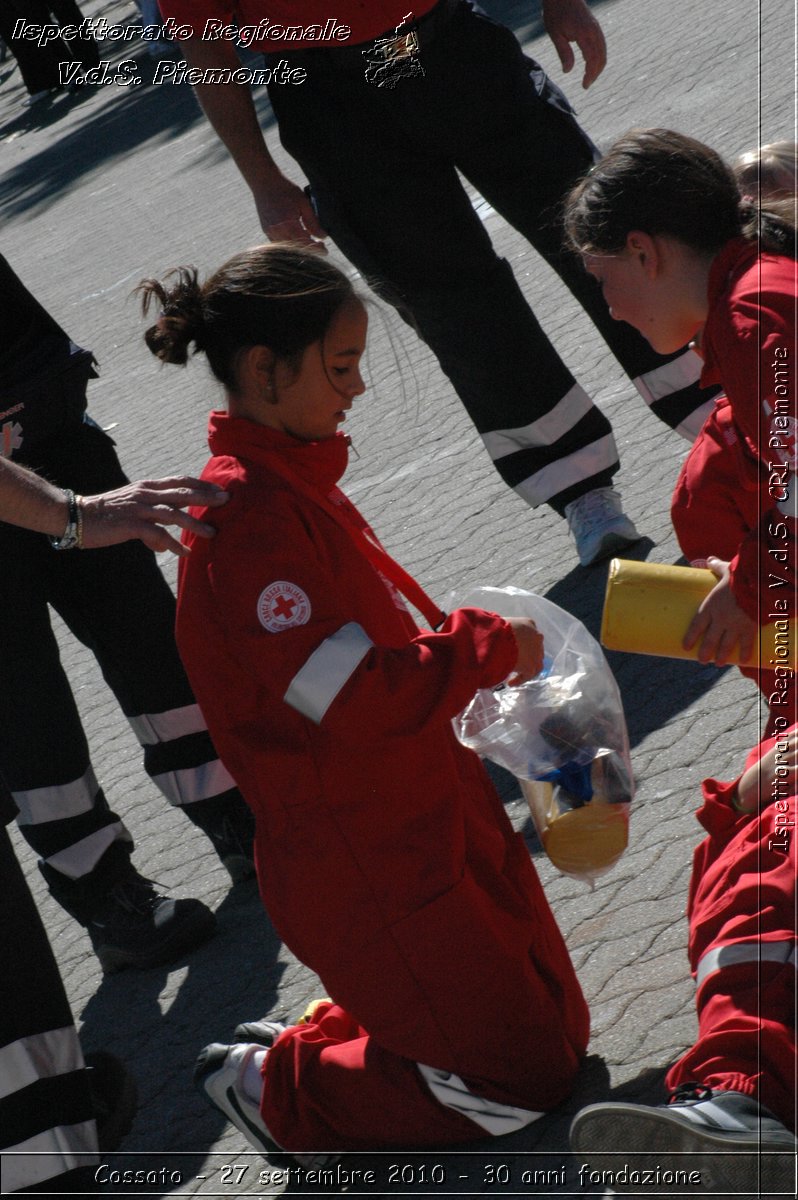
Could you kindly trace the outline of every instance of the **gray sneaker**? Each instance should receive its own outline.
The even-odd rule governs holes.
[[[586,493],[566,506],[565,513],[570,531],[576,544],[580,565],[587,567],[623,550],[639,540],[641,536],[629,518],[624,514],[620,494],[611,487],[601,487]]]
[[[678,1089],[671,1104],[653,1107],[619,1102],[596,1103],[578,1112],[570,1128],[571,1149],[588,1157],[595,1155],[591,1165],[596,1171],[609,1173],[606,1182],[617,1191],[641,1191],[641,1173],[647,1170],[693,1173],[689,1184],[697,1194],[730,1193],[744,1198],[772,1194],[794,1195],[797,1141],[791,1132],[753,1098],[734,1091],[714,1091],[696,1084],[687,1084]]]

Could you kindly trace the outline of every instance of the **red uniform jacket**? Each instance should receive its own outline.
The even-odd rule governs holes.
[[[488,1083],[497,1099],[522,1104],[530,1094],[542,1109],[565,1097],[587,1038],[587,1012],[576,978],[521,836],[515,834],[478,758],[455,740],[450,721],[480,686],[493,686],[513,670],[516,642],[506,621],[476,609],[453,612],[438,633],[419,632],[399,597],[363,554],[352,532],[361,520],[336,487],[347,461],[346,438],[306,444],[248,421],[213,414],[210,440],[214,456],[203,474],[232,493],[225,507],[202,513],[218,530],[213,540],[193,539],[191,556],[180,563],[177,642],[217,748],[257,816],[257,862],[263,900],[284,943],[319,975],[330,994],[386,1048],[407,1058]]]
[[[729,241],[713,262],[708,285],[709,311],[701,340],[705,362],[702,385],[722,385],[731,408],[734,426],[742,446],[735,453],[735,467],[743,472],[740,489],[762,497],[760,519],[750,528],[731,564],[732,589],[739,604],[755,621],[771,621],[770,598],[788,600],[788,608],[776,615],[794,614],[796,589],[796,520],[783,516],[775,505],[796,488],[795,473],[798,463],[798,422],[795,418],[795,396],[798,383],[796,355],[797,265],[791,258],[758,252],[757,245],[740,238]],[[709,546],[708,553],[719,553]]]

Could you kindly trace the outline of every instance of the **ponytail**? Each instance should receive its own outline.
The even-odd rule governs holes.
[[[236,364],[240,350],[257,344],[270,347],[276,358],[296,365],[307,347],[323,338],[336,312],[356,294],[348,278],[319,253],[284,244],[261,245],[237,254],[201,285],[195,268],[183,267],[171,271],[163,282],[151,279],[142,281],[135,291],[141,295],[142,310],[145,316],[155,301],[162,307],[158,321],[145,332],[145,341],[152,353],[163,361],[185,365],[191,351],[204,353],[216,378],[233,393],[236,389]]]

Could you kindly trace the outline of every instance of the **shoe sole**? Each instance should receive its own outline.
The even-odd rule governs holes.
[[[199,908],[193,912],[190,920],[184,919],[170,937],[161,941],[156,947],[145,947],[134,951],[110,945],[95,947],[95,952],[105,974],[112,974],[125,969],[147,969],[170,964],[180,957],[207,941],[214,935],[217,925],[215,916],[209,909]]]
[[[603,1106],[584,1109],[575,1117],[570,1130],[571,1149],[587,1156],[597,1154],[594,1170],[612,1172],[605,1182],[619,1192],[640,1191],[641,1181],[638,1175],[634,1182],[624,1182],[623,1173],[663,1170],[700,1173],[700,1185],[694,1185],[696,1194],[717,1194],[727,1191],[736,1196],[747,1198],[770,1193],[791,1195],[795,1182],[795,1152],[767,1140],[767,1134],[727,1132],[691,1125],[663,1109],[617,1103],[609,1110]],[[750,1153],[740,1149],[739,1142],[750,1142]],[[645,1146],[645,1154],[630,1148]]]

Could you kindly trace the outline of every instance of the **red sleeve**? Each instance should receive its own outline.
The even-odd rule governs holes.
[[[795,617],[798,603],[798,522],[784,516],[775,508],[765,513],[759,525],[746,535],[730,565],[730,579],[733,595],[741,609],[755,622],[766,625],[778,618]]]
[[[732,409],[734,420],[750,449],[762,463],[771,504],[756,528],[747,535],[731,564],[731,586],[738,604],[754,621],[770,622],[771,599],[787,599],[784,617],[796,614],[796,535],[798,523],[775,507],[798,488],[795,472],[798,461],[798,424],[793,417],[796,362],[796,278],[798,266],[792,259],[764,254],[737,279],[721,306],[711,316],[712,356]]]
[[[215,538],[208,574],[217,626],[229,653],[265,693],[267,703],[287,705],[341,739],[362,741],[364,730],[373,735],[409,735],[430,722],[445,722],[460,712],[479,688],[497,684],[513,670],[518,649],[510,625],[498,616],[474,608],[452,612],[439,632],[421,632],[402,646],[381,645],[368,631],[380,627],[363,616],[363,606],[346,600],[347,589],[337,581],[342,562],[333,560],[302,513],[263,507],[260,512],[250,511],[246,520],[228,524]],[[274,599],[277,594],[280,614],[292,605],[292,616],[274,615]],[[394,604],[385,588],[385,603],[390,610]]]

